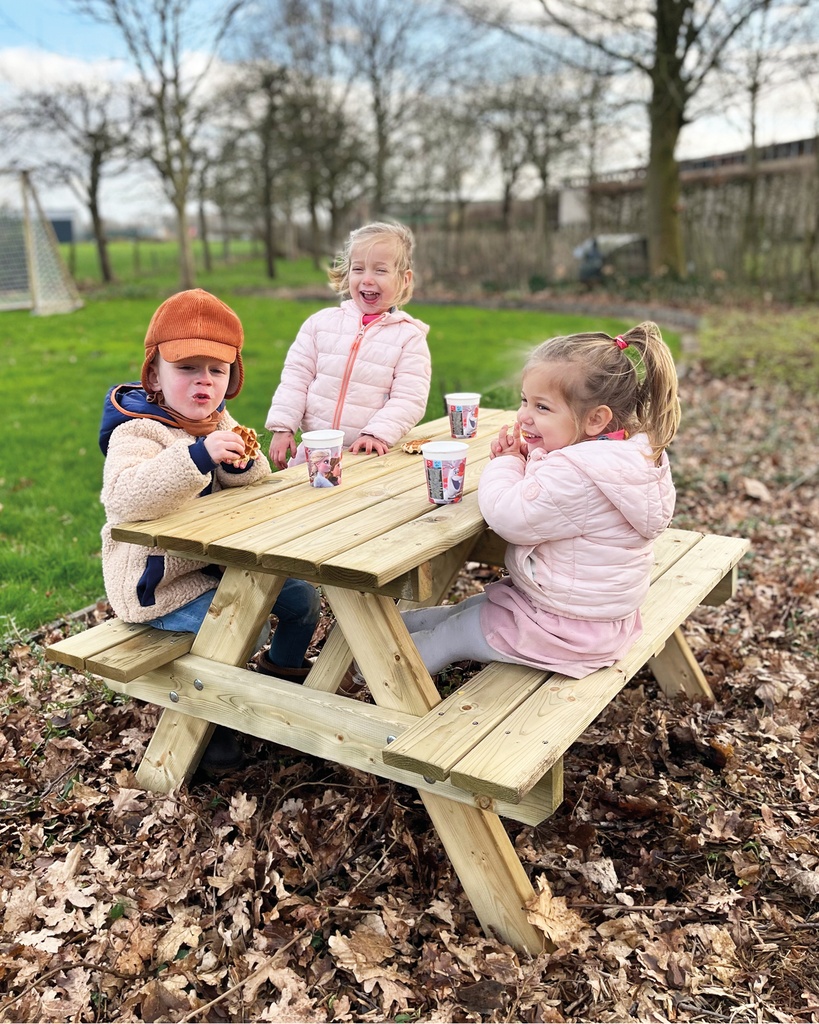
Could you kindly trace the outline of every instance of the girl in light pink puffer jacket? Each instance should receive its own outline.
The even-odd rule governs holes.
[[[669,526],[676,498],[665,449],[675,435],[680,417],[674,361],[655,324],[646,322],[613,339],[601,332],[554,338],[537,347],[524,368],[521,405],[511,432],[505,425],[491,446],[492,461],[482,471],[478,492],[481,511],[489,527],[508,542],[505,563],[509,575],[459,604],[406,612],[403,617],[428,670],[433,674],[449,663],[462,660],[514,662],[580,678],[623,657],[642,632],[639,608],[650,586],[654,538]]]
[[[424,417],[429,392],[432,365],[427,342],[428,326],[399,308],[411,297],[413,284],[412,255],[414,240],[410,230],[399,224],[375,222],[353,231],[330,272],[330,284],[340,294],[350,296],[338,306],[320,310],[304,323],[290,349],[264,426],[273,433],[269,452],[272,463],[279,468],[304,461],[303,447],[295,444],[296,430],[342,429],[351,453],[383,454]]]

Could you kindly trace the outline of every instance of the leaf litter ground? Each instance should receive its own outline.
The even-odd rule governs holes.
[[[2,734],[0,738],[0,1021],[819,1021],[819,694],[817,690],[819,469],[815,436],[819,397],[796,401],[787,392],[711,379],[694,366],[681,381],[684,421],[672,454],[679,495],[675,526],[746,535],[754,546],[742,564],[738,596],[719,608],[699,608],[685,631],[718,699],[713,707],[664,698],[647,670],[635,678],[565,756],[565,803],[540,827],[506,824],[538,895],[530,913],[558,948],[531,960],[483,934],[414,791],[248,737],[246,767],[217,780],[200,777],[168,797],[140,791],[133,775],[157,718],[157,709],[113,695],[91,677],[43,663],[43,646],[111,614],[104,603],[71,622],[55,624],[2,650]],[[493,572],[471,564],[458,580],[456,597],[475,592]],[[476,667],[460,664],[439,679],[443,689],[456,685]]]

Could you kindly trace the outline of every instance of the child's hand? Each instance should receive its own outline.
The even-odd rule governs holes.
[[[269,456],[271,461],[276,468],[281,469],[286,468],[288,460],[288,453],[294,457],[296,452],[296,447],[293,433],[289,431],[277,431],[273,433],[269,451]]]
[[[361,453],[370,454],[374,452],[378,455],[384,455],[388,451],[390,446],[383,441],[373,436],[361,434],[353,443],[350,447],[351,454],[356,454]]]
[[[508,425],[502,426],[497,439],[493,440],[490,445],[490,458],[507,455],[517,456],[525,460],[528,453],[528,449],[525,443],[521,441],[519,424],[516,422],[513,426],[510,434]]]
[[[217,430],[205,436],[204,445],[210,457],[215,464],[226,463],[232,463],[238,468],[244,468],[249,461],[244,458],[245,442],[237,433],[227,430]]]

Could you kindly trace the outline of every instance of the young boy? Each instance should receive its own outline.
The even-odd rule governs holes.
[[[265,457],[245,458],[245,441],[231,429],[236,423],[225,408],[225,400],[237,396],[243,384],[243,328],[236,312],[202,288],[179,292],[161,304],[152,317],[145,338],[145,356],[140,382],[113,386],[105,399],[99,441],[105,460],[101,499],[107,516],[102,532],[102,565],[107,597],[116,615],[125,621],[147,623],[164,630],[196,632],[203,622],[221,576],[220,567],[177,557],[165,551],[112,540],[111,527],[123,522],[150,519],[173,512],[194,498],[227,487],[245,486],[271,474]],[[316,588],[303,581],[287,579],[272,609],[279,621],[268,650],[259,661],[259,671],[291,681],[303,681],[311,665],[304,657],[319,617],[320,601]],[[234,733],[218,726],[200,764],[208,770],[224,770],[239,765],[242,755]]]

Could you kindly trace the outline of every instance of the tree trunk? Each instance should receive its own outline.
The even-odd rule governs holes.
[[[693,7],[693,0],[657,0],[654,13],[656,29],[654,64],[650,73],[652,90],[649,106],[650,143],[646,187],[646,210],[650,273],[654,276],[668,275],[682,280],[686,275],[680,216],[680,183],[675,151],[689,95],[684,69],[684,58],[679,49],[680,36]]]
[[[814,151],[815,159],[813,171],[814,180],[813,197],[813,209],[806,214],[803,244],[803,254],[805,293],[805,298],[812,302],[816,297],[819,284],[816,263],[817,249],[819,245],[819,203],[816,199],[817,191],[819,184],[819,133],[814,140]]]
[[[200,199],[198,206],[198,217],[200,236],[202,247],[204,268],[208,272],[212,271],[212,261],[208,231],[206,211],[204,202]]]
[[[758,205],[759,159],[757,144],[757,106],[759,83],[755,78],[750,87],[750,141],[747,153],[748,167],[748,179],[747,202],[743,235],[744,248],[747,255],[747,272],[749,280],[753,283],[758,283],[760,267],[760,239]]]
[[[114,279],[110,261],[104,224],[99,205],[99,193],[102,165],[102,158],[99,152],[95,151],[91,160],[90,178],[88,196],[88,208],[92,223],[92,228],[97,250],[101,278],[104,283],[111,283]]]
[[[101,279],[105,283],[113,283],[114,277],[111,266],[104,224],[98,208],[96,202],[91,202],[89,210],[92,222],[92,229],[97,250]]]
[[[223,261],[227,264],[230,260],[230,234],[229,219],[225,208],[220,208],[220,220],[222,232],[222,255]]]
[[[266,273],[267,277],[271,279],[276,279],[275,234],[274,217],[272,208],[270,204],[266,202],[264,207],[263,216],[263,241],[265,257]]]
[[[311,191],[309,198],[310,226],[311,238],[311,249],[313,265],[316,270],[321,270],[321,261],[322,251],[320,227],[318,217],[318,196]]]
[[[187,214],[184,201],[176,206],[177,222],[177,232],[179,251],[180,290],[188,290],[195,287],[195,268]]]
[[[649,107],[650,123],[650,148],[646,184],[646,210],[650,273],[654,276],[668,275],[682,280],[686,275],[680,216],[680,188],[679,171],[675,156],[676,145],[682,124],[681,111],[669,104],[667,87],[660,90],[656,81]]]

